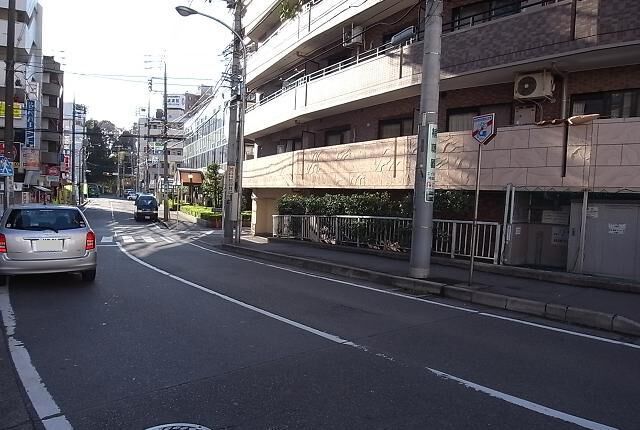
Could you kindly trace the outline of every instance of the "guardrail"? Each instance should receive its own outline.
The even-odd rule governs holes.
[[[359,216],[283,215],[273,215],[273,237],[287,238],[340,245],[344,245],[400,252],[406,252],[411,248],[412,218]],[[452,258],[471,257],[472,221],[445,220],[435,219],[433,226],[433,238],[432,251],[436,254],[446,255]],[[500,223],[478,221],[477,233],[476,258],[497,264],[499,260],[501,227]]]

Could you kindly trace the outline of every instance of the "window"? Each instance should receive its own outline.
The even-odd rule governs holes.
[[[337,129],[329,130],[325,132],[325,146],[329,146],[342,144],[351,143],[351,132],[350,127],[344,127]]]
[[[496,113],[496,127],[502,127],[512,125],[512,103],[488,105],[472,107],[447,109],[447,131],[451,132],[472,130],[473,126],[473,117],[479,115],[491,113]]]
[[[378,135],[379,139],[391,138],[410,135],[414,134],[413,131],[413,118],[407,117],[403,118],[384,120],[379,122],[379,130]]]
[[[604,118],[621,118],[636,117],[640,116],[640,89],[635,89],[631,90],[624,90],[584,94],[576,95],[572,96],[572,115],[591,114],[599,114]]]
[[[456,30],[491,20],[492,19],[506,16],[518,13],[522,10],[521,2],[514,0],[487,0],[454,8],[452,11],[452,29]]]
[[[9,216],[5,227],[10,229],[40,231],[50,230],[55,231],[75,229],[86,227],[86,223],[79,210],[75,209],[14,209]]]

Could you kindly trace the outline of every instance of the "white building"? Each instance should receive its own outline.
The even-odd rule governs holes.
[[[82,167],[83,143],[85,139],[85,126],[87,109],[85,105],[75,103],[75,117],[74,114],[74,102],[64,103],[64,137],[63,152],[64,160],[62,166],[63,176],[69,183],[74,182],[74,193],[77,193],[77,185],[83,182]]]
[[[228,97],[222,90],[215,91],[208,87],[208,93],[203,94],[200,101],[186,114],[184,126],[185,139],[184,144],[184,167],[199,169],[203,171],[213,162],[221,165],[226,163],[226,152],[227,148],[229,120]]]

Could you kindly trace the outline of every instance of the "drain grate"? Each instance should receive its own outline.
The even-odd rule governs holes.
[[[170,424],[164,424],[145,429],[146,430],[210,430],[210,429],[201,425],[196,424],[184,423],[172,423]]]

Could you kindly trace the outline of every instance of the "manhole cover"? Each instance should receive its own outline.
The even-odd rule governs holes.
[[[145,429],[146,430],[211,430],[208,428],[197,424],[181,423],[173,423],[169,424],[164,424]]]

